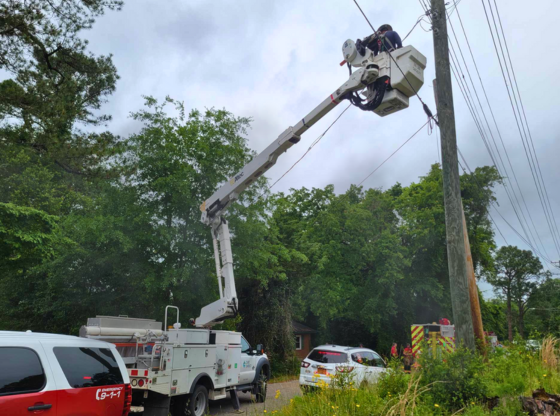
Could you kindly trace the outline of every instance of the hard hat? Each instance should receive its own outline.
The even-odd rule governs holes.
[[[391,26],[388,24],[384,24],[378,28],[378,31],[381,32],[387,31],[391,31],[393,30]]]

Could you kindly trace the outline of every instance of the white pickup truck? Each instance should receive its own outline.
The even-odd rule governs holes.
[[[167,311],[171,308],[177,309],[177,318],[180,314],[177,307],[167,306],[166,311],[165,326],[154,320],[123,317],[99,316],[88,319],[87,325],[81,328],[79,336],[111,342],[115,344],[127,367],[133,394],[131,412],[141,413],[145,416],[192,415],[200,416],[208,413],[208,400],[226,399],[228,391],[235,407],[239,408],[237,391],[250,392],[255,395],[255,401],[262,402],[266,399],[267,382],[270,377],[270,364],[260,345],[254,350],[239,332],[205,329],[182,329],[178,321],[171,327],[167,328]]]

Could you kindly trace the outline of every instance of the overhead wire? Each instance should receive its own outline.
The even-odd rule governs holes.
[[[430,119],[417,130],[403,143],[390,155],[382,162],[369,174],[357,185],[360,186],[371,176],[380,168],[390,159],[403,147],[415,137],[424,127],[430,123]]]
[[[534,228],[544,250],[547,251],[534,224],[531,213],[527,206],[526,201],[518,180],[517,175],[511,161],[497,122],[491,105],[481,76],[467,35],[462,20],[459,9],[456,7],[458,17],[474,66],[480,83],[497,132],[508,162],[510,168],[513,174],[516,184]],[[502,162],[503,167],[506,174],[503,175],[506,181],[509,181],[511,187],[511,181],[507,172],[507,168],[502,158],[491,129],[491,128],[486,118],[489,132],[490,131],[494,144]],[[524,217],[523,211],[520,204],[513,186],[512,187],[512,191],[516,200],[518,203],[520,210]],[[458,40],[455,35],[457,43],[459,44]],[[452,25],[451,20],[450,23]]]
[[[450,54],[453,65],[451,69],[453,73],[461,91],[473,118],[485,145],[488,151],[496,169],[500,172],[496,158],[493,154],[492,147],[488,144],[486,138],[485,140],[484,128],[483,124],[479,121],[477,116],[474,114],[478,114],[478,110],[474,104],[474,98],[472,98],[472,93],[470,93],[470,89],[465,81],[465,77],[460,68],[460,64],[452,42],[449,36],[449,41],[451,49],[451,53]],[[504,187],[514,210],[522,228],[526,235],[528,242],[531,247],[536,246],[530,242],[531,238],[529,237],[517,210],[506,185],[504,182]],[[419,0],[422,7],[430,19],[429,8],[423,0]],[[488,126],[489,131],[492,132],[485,115],[479,99],[478,100],[479,104],[483,113]],[[474,87],[474,83],[472,83],[472,79],[469,72],[469,76],[471,80],[472,86],[473,84],[473,89],[478,99],[478,93],[476,93],[476,88]],[[461,54],[464,62],[468,71],[468,67],[461,50]],[[529,227],[525,217],[524,219],[527,224],[527,228],[531,231],[530,234],[533,234]],[[460,45],[455,35],[456,42],[460,50]],[[519,207],[523,217],[524,217],[523,210]],[[515,193],[514,194],[518,203],[520,203]],[[460,72],[462,74],[462,78],[458,76]],[[471,95],[472,103],[469,97],[469,93]],[[458,13],[459,13],[458,9],[459,8],[455,7]],[[455,63],[455,59],[457,59],[457,63]],[[453,67],[453,66],[455,66],[455,72]],[[489,107],[490,105],[487,99]],[[463,86],[463,81],[465,83]],[[496,144],[494,139],[495,146]],[[472,57],[472,50],[471,55]],[[478,67],[477,72],[478,74]],[[476,67],[476,61],[475,64]],[[479,76],[480,79],[480,73]],[[501,160],[501,154],[500,157]]]
[[[506,88],[516,123],[517,128],[519,132],[532,176],[545,216],[554,244],[559,255],[560,255],[560,244],[552,226],[548,211],[545,205],[539,182],[535,174],[536,167],[534,165],[534,161],[532,161],[532,155],[528,149],[528,141],[527,137],[524,138],[525,129],[515,94],[513,90],[513,84],[506,61],[505,54],[502,47],[496,23],[494,18],[494,25],[496,32],[496,39],[493,31],[484,0],[481,0],[492,39]],[[503,66],[496,42],[497,37],[502,53],[502,55],[504,62]],[[506,76],[506,72],[508,76],[509,82],[512,86],[512,90],[511,93]],[[490,9],[492,13],[491,4],[489,0]],[[504,72],[504,65],[506,69]]]
[[[536,152],[534,147],[534,143],[531,132],[529,127],[525,110],[519,89],[518,85],[517,80],[511,59],[511,54],[509,53],[509,49],[507,45],[507,41],[504,32],[499,11],[496,0],[494,0],[497,15],[505,45],[513,75],[523,114],[526,126],[529,133],[529,136],[537,164],[543,186],[545,190],[549,206],[550,211],[552,215],[557,233],[560,237],[560,231],[553,212],[549,197],[548,191],[546,187]]]
[[[467,171],[459,159],[458,163],[461,168],[466,175],[470,172],[471,177],[475,180],[477,186],[480,192],[482,192],[483,188],[482,187],[475,176],[473,171],[469,168],[467,163],[459,148],[458,149],[458,153],[463,161],[463,162],[467,167],[469,171],[468,173]],[[493,218],[490,212],[490,210],[487,211],[487,212],[490,219],[506,244],[506,245],[510,245],[509,244],[505,236]],[[492,201],[491,204],[493,204]]]
[[[422,28],[421,23],[426,17],[425,13],[418,18],[416,22],[407,34],[401,41],[404,42],[410,35],[418,25],[419,23]]]
[[[555,264],[548,257],[544,255],[533,247],[530,242],[525,239],[506,219],[500,212],[494,202],[490,202],[496,212],[502,219],[516,234],[521,240],[525,242],[534,253],[539,257],[544,260],[544,263],[550,271],[550,264]],[[474,173],[470,168],[463,155],[458,147],[458,152],[460,156],[471,175],[480,191],[482,192],[483,188],[478,181]],[[489,211],[488,212],[489,217],[496,228],[506,243],[506,245],[510,245],[509,244]],[[466,175],[467,171],[463,166],[460,161],[458,161],[459,165]]]
[[[327,128],[324,132],[315,139],[306,151],[287,171],[278,179],[271,185],[267,188],[269,190],[274,186],[282,179],[302,160],[311,150],[314,146],[320,142],[320,141],[326,134],[343,115],[350,108],[352,104],[349,104],[338,116]]]
[[[486,138],[484,126],[479,119],[480,117],[478,110],[474,103],[474,98],[473,98],[460,65],[460,62],[451,39],[448,35],[449,47],[450,45],[451,70],[465,101],[485,146],[495,167],[502,178],[506,175],[501,174],[500,170],[492,149]],[[521,218],[526,219],[522,210],[520,210],[522,215],[520,216],[507,187],[503,184],[511,204],[523,230],[528,240],[531,241],[527,229],[530,231],[529,225],[526,228]],[[430,19],[431,19],[428,7],[424,0],[419,0],[420,4],[427,14]]]
[[[511,184],[507,168],[503,159],[482,104],[473,80],[454,28],[453,23],[450,19],[448,13],[448,21],[460,53],[479,106],[485,121],[491,139],[495,147],[498,158],[494,156],[492,158],[499,172],[499,162],[501,162],[503,173],[499,173],[504,179],[504,188],[507,188],[508,181],[514,197],[517,202],[520,211],[527,225],[528,230],[536,244],[537,243],[532,230],[529,226],[526,218],[514,188]],[[515,179],[522,200],[536,235],[544,251],[547,251],[535,225],[522,190],[517,179],[517,176],[510,161],[509,163]],[[491,112],[493,117],[493,112],[489,101],[475,60],[465,31],[461,20],[461,26],[471,54],[481,84]],[[495,123],[507,157],[509,161],[509,157],[500,132],[497,123]],[[456,8],[458,16],[460,17],[458,8]],[[507,198],[511,198],[509,194]],[[513,206],[513,201],[510,200]],[[493,152],[489,149],[491,153]]]

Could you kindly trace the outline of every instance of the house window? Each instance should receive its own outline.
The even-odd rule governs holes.
[[[297,335],[296,334],[295,339],[296,350],[302,350],[303,348],[303,340],[301,335]]]

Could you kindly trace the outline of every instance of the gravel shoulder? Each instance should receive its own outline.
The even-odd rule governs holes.
[[[241,406],[240,414],[234,410],[229,397],[218,401],[210,401],[210,415],[233,414],[258,415],[263,414],[265,409],[269,415],[272,411],[277,410],[288,404],[293,397],[301,395],[298,379],[288,382],[268,384],[267,398],[265,403],[255,403],[250,393],[238,393]]]

